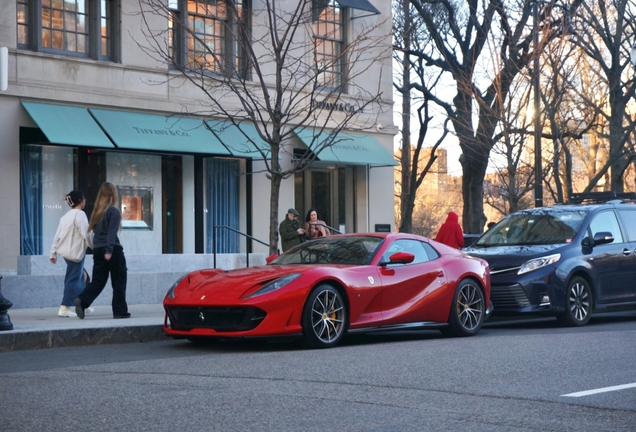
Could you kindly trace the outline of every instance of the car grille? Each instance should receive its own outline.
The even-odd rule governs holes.
[[[504,267],[500,267],[492,266],[491,265],[490,270],[491,275],[504,274],[510,273],[512,274],[516,274],[521,267],[522,266],[518,266],[510,267],[511,266]]]
[[[249,307],[182,307],[172,306],[167,308],[170,319],[171,327],[176,330],[190,330],[194,328],[208,328],[225,332],[250,330],[256,328],[265,317],[266,313],[260,309]]]
[[[491,300],[496,310],[515,309],[530,306],[530,302],[525,292],[521,286],[517,284],[512,285],[500,286],[491,286]]]

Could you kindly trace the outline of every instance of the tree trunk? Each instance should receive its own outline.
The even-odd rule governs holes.
[[[488,158],[479,155],[480,152],[475,151],[462,144],[462,153],[461,162],[463,174],[462,179],[462,193],[464,198],[463,217],[463,229],[465,234],[479,234],[483,232],[484,227],[486,220],[483,209],[483,187],[485,175],[487,167]]]
[[[620,101],[609,100],[612,105],[612,115],[610,119],[609,126],[610,153],[609,157],[613,160],[611,164],[611,178],[610,182],[612,190],[618,193],[624,192],[624,184],[623,179],[625,171],[629,164],[629,159],[620,155],[622,154],[625,148],[624,129],[623,123],[624,113],[624,105],[620,106]]]
[[[402,61],[402,90],[402,136],[401,163],[401,183],[400,206],[400,223],[399,232],[409,233],[412,229],[412,216],[416,190],[411,187],[411,145],[410,141],[411,129],[411,120],[410,69],[409,57],[406,53],[411,49],[410,37],[412,24],[410,14],[409,0],[403,0],[402,5],[404,16],[404,33],[403,38],[404,48],[404,53]]]
[[[278,227],[279,223],[278,218],[278,207],[280,191],[280,187],[282,179],[281,175],[278,173],[271,173],[270,190],[270,225],[269,242],[270,246],[269,251],[270,255],[278,253]]]

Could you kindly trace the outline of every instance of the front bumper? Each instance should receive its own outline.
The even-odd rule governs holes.
[[[516,315],[527,314],[552,315],[564,311],[565,297],[565,287],[566,281],[560,278],[557,271],[554,267],[549,266],[526,274],[518,275],[515,270],[508,273],[491,274],[491,301],[494,306],[494,315]]]

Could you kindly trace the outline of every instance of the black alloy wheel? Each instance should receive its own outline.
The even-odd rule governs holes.
[[[456,289],[450,311],[447,331],[443,332],[450,335],[459,337],[472,336],[478,333],[485,319],[485,300],[483,292],[477,282],[471,279],[463,279],[459,283]]]
[[[591,288],[588,281],[578,275],[569,281],[565,302],[565,311],[561,314],[557,315],[557,320],[561,325],[570,327],[586,325],[590,321],[593,302]]]

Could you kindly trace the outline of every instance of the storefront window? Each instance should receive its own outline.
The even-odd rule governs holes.
[[[182,203],[169,205],[168,201],[176,197],[185,197],[184,205],[194,206],[194,177],[179,170],[177,177],[186,176],[183,186],[174,175],[167,176],[162,170],[162,155],[145,153],[79,149],[74,147],[31,144],[22,142],[20,155],[21,255],[47,255],[60,219],[70,209],[63,199],[70,191],[84,185],[87,202],[94,204],[99,187],[103,181],[108,181],[118,186],[119,204],[122,215],[122,229],[118,235],[128,254],[162,254],[164,237],[169,233],[175,238],[185,235],[185,244],[192,245],[196,232],[194,215],[188,212],[167,230],[161,225],[180,214]],[[209,254],[213,249],[213,233],[217,225],[230,228],[217,230],[216,253],[239,253],[246,240],[235,231],[246,232],[240,227],[244,217],[241,213],[241,162],[236,159],[210,157],[204,159],[202,183],[205,216],[202,237],[206,240],[202,248]],[[173,253],[184,250],[183,246],[176,245],[168,252]],[[166,184],[164,179],[174,183],[168,191],[163,190]],[[87,206],[86,210],[90,219],[91,209]],[[92,159],[99,156],[99,164]],[[191,158],[188,166],[193,166]]]
[[[120,200],[120,207],[122,215],[122,229],[153,229],[153,187],[148,187],[117,186]]]
[[[206,158],[205,163],[205,172],[206,186],[205,190],[206,236],[206,253],[213,253],[214,233],[216,229],[216,253],[238,253],[240,249],[241,236],[231,229],[240,231],[240,193],[239,189],[240,183],[240,172],[238,160],[218,158]],[[220,227],[229,227],[230,229]]]
[[[65,197],[73,188],[74,161],[75,157],[73,148],[63,147],[28,145],[22,145],[21,150],[21,183],[20,187],[21,199],[21,255],[36,255],[47,254],[52,243],[60,218],[70,209],[65,202]]]

